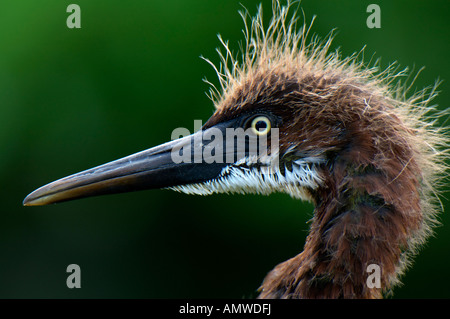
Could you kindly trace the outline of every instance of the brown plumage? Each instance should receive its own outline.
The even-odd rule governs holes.
[[[224,48],[218,68],[208,60],[218,73],[220,88],[212,87],[210,95],[217,109],[199,133],[142,152],[62,179],[38,189],[25,199],[24,205],[40,205],[89,196],[148,188],[169,188],[187,193],[206,195],[219,192],[231,193],[235,192],[268,194],[277,191],[311,201],[316,205],[303,253],[276,266],[266,277],[260,288],[260,298],[380,298],[391,291],[410,263],[412,257],[430,234],[438,209],[435,203],[438,198],[435,191],[446,168],[444,161],[447,156],[447,138],[442,129],[433,125],[442,114],[429,104],[436,94],[436,85],[407,97],[410,88],[399,80],[407,71],[396,71],[395,65],[379,72],[376,64],[368,68],[361,59],[362,52],[342,59],[338,51],[329,52],[332,35],[323,40],[308,36],[310,27],[305,24],[298,29],[296,12],[289,18],[290,1],[284,6],[274,0],[272,21],[264,28],[261,7],[254,18],[249,18],[248,12],[241,13],[245,23],[245,43],[240,56],[234,56],[226,43],[220,38]],[[214,128],[224,131],[226,127],[245,127],[257,114],[279,129],[279,149],[262,160],[243,156],[237,158],[236,162],[223,164],[174,164],[168,154],[178,145],[191,145],[195,137]],[[367,266],[375,264],[381,269],[380,287],[369,288]],[[263,166],[269,166],[271,174],[262,174]]]
[[[443,159],[447,153],[437,150],[446,146],[447,139],[441,129],[432,127],[435,109],[428,104],[435,95],[435,86],[406,99],[408,88],[399,81],[396,86],[391,84],[407,71],[396,72],[393,66],[382,72],[377,72],[377,67],[366,68],[357,55],[341,60],[338,52],[328,52],[332,36],[321,42],[314,38],[312,43],[305,43],[308,32],[305,25],[295,32],[296,16],[287,21],[289,3],[284,7],[274,0],[273,15],[269,28],[263,29],[261,8],[247,32],[247,47],[242,65],[235,63],[225,42],[225,53],[222,57],[222,70],[218,72],[223,84],[223,91],[213,95],[218,110],[206,125],[212,124],[219,118],[235,116],[252,108],[266,107],[291,124],[280,131],[280,153],[300,153],[303,157],[326,153],[327,163],[319,168],[324,183],[310,194],[316,207],[304,249],[299,255],[277,266],[265,279],[260,289],[260,298],[379,298],[391,291],[408,265],[411,257],[430,233],[430,227],[435,224],[432,193],[445,168]],[[381,288],[369,288],[366,283],[368,273],[366,269],[369,264],[379,265],[381,270]]]

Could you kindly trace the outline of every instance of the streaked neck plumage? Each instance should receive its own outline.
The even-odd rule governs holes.
[[[378,298],[387,293],[397,282],[417,244],[427,231],[424,221],[424,213],[420,204],[420,186],[419,179],[421,174],[413,155],[406,145],[394,151],[396,144],[384,145],[387,154],[389,148],[393,148],[390,157],[379,157],[384,153],[371,142],[374,132],[355,125],[348,134],[351,140],[344,138],[346,144],[342,151],[329,159],[329,163],[321,172],[324,176],[324,184],[312,193],[316,206],[309,233],[302,253],[277,266],[266,278],[261,288],[260,298]],[[371,273],[367,271],[369,265],[377,265],[380,270],[380,286],[374,287],[367,284],[368,277]]]

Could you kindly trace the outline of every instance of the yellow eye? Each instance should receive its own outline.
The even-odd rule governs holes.
[[[267,135],[270,131],[271,127],[271,123],[269,119],[267,117],[263,116],[259,116],[255,118],[254,118],[251,123],[251,127],[254,133],[259,136]]]

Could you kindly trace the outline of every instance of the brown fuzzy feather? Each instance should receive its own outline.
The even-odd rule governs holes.
[[[410,258],[430,234],[431,227],[436,223],[435,188],[445,169],[447,137],[442,130],[432,126],[440,114],[429,103],[436,94],[436,85],[407,98],[408,88],[398,80],[407,70],[396,72],[394,65],[379,73],[376,64],[368,68],[357,54],[347,58],[341,58],[338,52],[329,52],[332,36],[320,41],[315,36],[307,43],[309,28],[305,24],[297,31],[295,12],[292,18],[288,18],[290,0],[285,7],[274,0],[272,20],[267,28],[263,27],[261,7],[256,16],[250,20],[247,12],[242,13],[245,22],[246,45],[242,53],[241,62],[231,54],[227,44],[221,40],[225,49],[221,64],[217,69],[221,87],[210,91],[217,110],[207,125],[256,109],[267,108],[290,124],[280,128],[280,153],[291,152],[313,156],[327,154],[328,162],[319,169],[325,183],[310,193],[316,207],[304,249],[299,255],[277,266],[265,279],[260,289],[260,298],[380,298],[399,283],[399,277],[409,264]],[[368,288],[366,284],[367,275],[366,268],[370,263],[381,266],[381,288]]]

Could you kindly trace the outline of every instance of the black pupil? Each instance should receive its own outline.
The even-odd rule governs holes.
[[[261,120],[259,121],[255,124],[255,129],[259,132],[264,131],[267,127],[267,123],[264,121]]]

